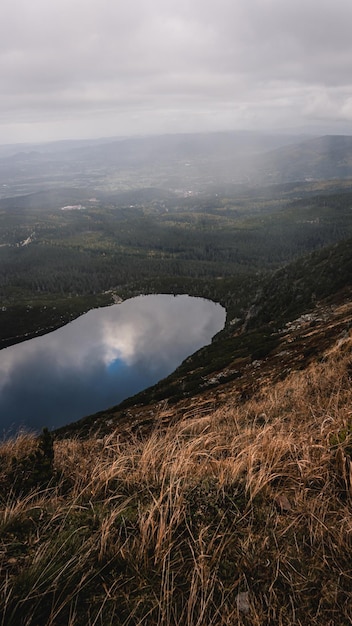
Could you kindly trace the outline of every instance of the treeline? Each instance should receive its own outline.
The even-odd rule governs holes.
[[[352,286],[352,237],[342,242],[315,252],[281,268],[269,276],[263,282],[257,304],[254,308],[254,313],[249,321],[248,327],[253,328],[269,322],[278,329],[288,320],[293,319],[306,310],[311,309],[317,301],[325,299],[343,290],[350,290]]]

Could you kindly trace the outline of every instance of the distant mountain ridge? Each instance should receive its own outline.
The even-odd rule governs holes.
[[[206,187],[213,182],[247,182],[250,165],[255,157],[286,145],[290,145],[300,140],[298,136],[239,131],[196,134],[180,134],[85,141],[13,146],[0,146],[0,185],[3,197],[58,186],[91,186],[119,190],[135,189],[138,185],[174,189],[185,187],[189,189]]]
[[[302,136],[247,132],[243,131],[196,134],[182,134],[97,140],[81,142],[62,142],[40,145],[14,146],[12,154],[9,147],[0,148],[0,183],[3,195],[17,195],[18,191],[27,192],[38,189],[51,188],[55,185],[93,187],[102,189],[108,185],[111,190],[129,190],[140,186],[175,190],[182,187],[199,191],[208,189],[212,184],[245,184],[250,186],[279,184],[297,181],[316,180],[352,177],[352,136],[338,135],[329,135],[301,140]]]
[[[258,178],[268,183],[278,183],[319,179],[345,178],[352,176],[352,136],[336,135],[328,135],[311,139],[293,145],[280,147],[267,153],[264,157],[260,156],[256,161],[252,174],[254,178]]]

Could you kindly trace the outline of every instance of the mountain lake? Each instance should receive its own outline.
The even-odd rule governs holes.
[[[3,436],[11,435],[20,430],[39,431],[44,427],[54,429],[77,420],[85,416],[118,404],[123,400],[154,384],[174,371],[184,359],[211,342],[212,337],[224,327],[226,313],[224,307],[208,300],[182,295],[150,295],[136,297],[119,304],[92,310],[54,332],[11,346],[0,351],[0,428]]]

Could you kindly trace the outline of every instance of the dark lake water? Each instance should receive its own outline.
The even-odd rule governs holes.
[[[226,314],[224,308],[208,300],[186,296],[153,295],[136,297],[117,305],[93,310],[54,332],[10,347],[0,351],[0,429],[3,434],[13,433],[20,428],[38,431],[46,426],[50,429],[67,424],[84,416],[117,404],[126,398],[152,385],[169,374],[188,356],[211,341],[212,337],[223,328]]]

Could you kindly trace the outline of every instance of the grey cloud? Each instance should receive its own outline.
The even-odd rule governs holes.
[[[183,129],[187,123],[215,125],[236,127],[275,123],[277,116],[289,125],[294,110],[301,123],[312,119],[319,90],[327,90],[327,119],[332,119],[331,110],[342,119],[351,117],[349,101],[352,88],[350,76],[352,6],[349,0],[297,0],[293,2],[286,0],[150,0],[135,0],[125,3],[108,0],[53,0],[49,1],[5,0],[2,6],[2,23],[0,27],[0,80],[2,87],[0,114],[5,134],[7,124],[37,122],[37,128],[44,124],[55,133],[53,123],[66,125],[68,135],[77,121],[76,129],[88,136],[93,121],[98,134],[109,126],[112,135],[131,130],[149,132],[150,128],[162,131]],[[320,115],[325,115],[321,105]]]

